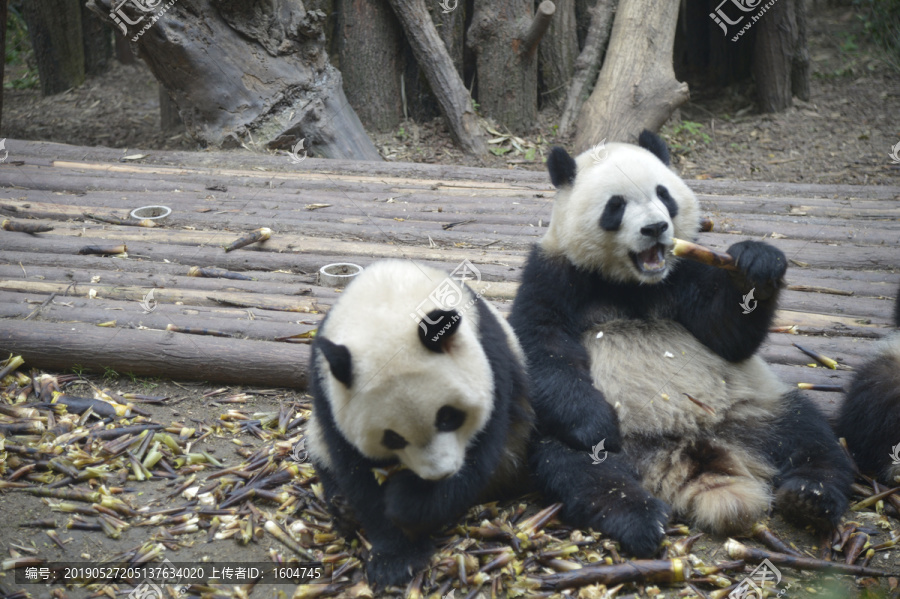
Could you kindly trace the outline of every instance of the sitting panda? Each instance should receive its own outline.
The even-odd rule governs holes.
[[[537,431],[530,455],[530,466],[545,497],[566,504],[561,516],[574,526],[594,528],[618,540],[628,553],[642,558],[655,554],[671,512],[716,535],[740,532],[765,514],[772,502],[793,521],[836,524],[845,510],[853,469],[824,416],[803,396],[780,382],[756,352],[768,333],[787,266],[783,252],[763,242],[743,241],[728,248],[738,267],[732,272],[668,255],[675,237],[692,240],[699,232],[699,202],[684,182],[669,169],[669,151],[661,139],[645,130],[636,145],[609,143],[605,158],[590,150],[574,159],[561,148],[553,148],[547,161],[551,181],[558,190],[548,231],[528,257],[510,319],[529,363]],[[753,311],[741,310],[746,296]]]
[[[496,495],[519,492],[521,483],[527,484],[527,450],[533,416],[528,398],[524,355],[509,325],[487,301],[482,301],[465,285],[430,267],[406,261],[386,260],[371,265],[348,285],[321,325],[312,347],[309,384],[314,404],[307,431],[307,446],[332,510],[340,518],[339,505],[346,506],[372,545],[367,567],[368,580],[379,587],[404,584],[429,562],[434,549],[427,534],[455,521],[470,507]],[[377,480],[373,468],[403,467],[382,483]],[[339,521],[349,536],[355,529]]]
[[[837,427],[837,434],[845,438],[852,455],[861,469],[875,474],[884,483],[891,486],[900,485],[900,332],[896,332],[882,341],[875,353],[875,357],[857,370],[840,411]],[[900,290],[898,292],[893,319],[895,326],[900,330]]]

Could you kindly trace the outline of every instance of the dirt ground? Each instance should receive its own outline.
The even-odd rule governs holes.
[[[775,116],[755,113],[749,85],[714,91],[691,90],[693,99],[663,130],[675,152],[675,165],[686,178],[726,178],[761,181],[900,185],[900,165],[892,164],[888,154],[900,138],[900,72],[881,59],[880,51],[868,44],[850,10],[832,8],[811,13],[812,99]],[[261,531],[261,515],[275,513],[279,503],[263,498],[253,499],[259,513],[242,509],[241,519],[255,518],[245,544],[239,534],[208,542],[212,517],[201,518],[198,531],[173,536],[170,531],[179,524],[127,527],[116,540],[102,531],[66,529],[74,515],[49,510],[48,501],[12,489],[0,492],[0,547],[12,557],[36,557],[55,562],[99,562],[141,546],[151,539],[166,544],[165,556],[176,563],[271,562],[273,550],[287,556],[292,552]],[[2,137],[147,150],[201,148],[184,133],[160,133],[157,84],[143,65],[115,65],[109,72],[59,96],[43,99],[35,89],[5,91]],[[279,463],[289,459],[290,448],[302,432],[302,427],[283,435],[232,424],[287,408],[302,416],[310,398],[296,392],[216,386],[131,378],[110,374],[86,376],[95,386],[168,398],[160,405],[142,405],[153,422],[195,427],[199,432],[187,438],[194,451],[206,451],[225,467],[236,466],[259,449],[272,448]],[[551,145],[569,142],[553,136],[554,111],[544,111],[535,133],[520,140],[498,131],[497,153],[478,164],[455,150],[442,123],[405,123],[397,131],[373,135],[378,148],[388,160],[543,169],[541,157]],[[898,579],[802,574],[782,567],[784,597],[899,597]],[[185,477],[137,482],[126,478],[129,469],[122,468],[105,481],[107,487],[123,487],[122,496],[136,509],[158,510],[190,503],[183,493],[173,494],[185,481]],[[697,576],[691,587],[626,587],[612,597],[713,597],[715,576]],[[866,510],[845,515],[845,522],[856,521],[880,544],[900,528],[900,521]],[[818,555],[822,542],[816,531],[801,531],[782,523],[776,516],[769,524],[781,537],[812,556]],[[250,590],[230,587],[206,591],[204,596],[290,597],[296,589],[260,584]],[[331,538],[328,519],[318,518],[323,527],[315,546],[335,554],[361,555],[360,541]],[[15,589],[27,588],[32,597],[50,597],[50,588],[14,584],[11,570],[0,571],[0,597],[14,596]],[[722,539],[701,538],[692,550],[707,563],[723,561]],[[304,475],[286,487],[308,504],[317,501],[315,479]],[[900,574],[900,550],[876,552],[869,566]],[[61,549],[44,530],[20,527],[24,522],[54,518]],[[204,487],[219,479],[207,478],[220,469],[208,465],[196,471],[194,486]],[[556,537],[575,539],[582,533],[551,525]],[[95,596],[96,590],[70,589],[63,596],[75,598]],[[105,597],[127,596],[130,587],[122,584],[118,591],[104,590]],[[82,383],[68,391],[90,396],[91,386]],[[576,596],[604,597],[595,586]],[[501,511],[515,511],[521,500],[500,506]],[[470,524],[479,524],[484,513],[471,513]],[[362,579],[360,568],[349,571],[355,583]],[[532,514],[542,505],[530,502],[525,513]],[[11,68],[6,81],[21,75]],[[164,596],[176,596],[170,586]],[[337,596],[353,596],[348,589]]]
[[[900,164],[893,164],[889,156],[893,145],[900,142],[900,66],[887,62],[884,52],[869,41],[856,14],[848,8],[825,8],[819,3],[810,12],[811,102],[798,101],[782,114],[759,114],[754,110],[752,82],[716,90],[692,89],[692,101],[680,109],[662,130],[676,154],[674,162],[685,178],[727,178],[744,180],[816,183],[900,184]],[[109,72],[76,89],[44,99],[37,89],[6,89],[1,137],[54,141],[80,145],[140,149],[201,149],[183,132],[160,133],[158,86],[144,63],[128,66],[117,63]],[[544,109],[533,134],[517,138],[495,128],[493,152],[482,161],[466,157],[454,147],[446,129],[439,119],[423,124],[406,121],[395,131],[371,135],[379,150],[388,160],[543,170],[543,156],[551,145],[566,145],[571,141],[554,135],[557,109]],[[23,67],[7,66],[6,82],[22,76]]]

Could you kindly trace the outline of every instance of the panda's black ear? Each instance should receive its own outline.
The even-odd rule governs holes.
[[[669,151],[664,141],[654,133],[645,129],[640,134],[638,138],[638,145],[654,154],[661,161],[668,166],[670,165],[670,156]]]
[[[330,369],[335,378],[349,388],[352,383],[352,364],[351,355],[348,348],[344,345],[336,344],[326,338],[318,337],[315,340],[316,347],[322,352],[329,364]]]
[[[442,353],[446,351],[453,336],[458,329],[463,316],[454,310],[447,310],[437,309],[430,312],[420,321],[419,330],[419,338],[427,349],[436,353]]]
[[[557,188],[574,185],[577,169],[575,160],[561,147],[553,147],[546,161],[552,184]]]

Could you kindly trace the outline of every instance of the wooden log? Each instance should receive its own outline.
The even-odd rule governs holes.
[[[249,320],[246,310],[232,310],[235,314],[228,318],[215,315],[211,308],[202,313],[195,307],[188,309],[178,306],[158,305],[152,313],[146,313],[134,302],[104,300],[103,307],[82,307],[87,302],[81,302],[80,306],[66,305],[65,298],[59,298],[59,304],[56,299],[41,310],[37,322],[76,322],[96,326],[101,323],[116,322],[112,329],[135,329],[139,326],[161,331],[171,324],[183,327],[196,327],[226,332],[237,338],[271,341],[281,337],[305,333],[317,328],[322,315],[304,313],[303,318],[314,324],[297,324],[297,314],[292,315],[294,321],[282,322],[262,320],[272,311],[255,310],[254,314],[263,318]],[[8,292],[0,292],[0,319],[23,319],[35,310],[35,304],[5,301],[12,295]]]
[[[556,5],[550,0],[543,0],[536,9],[534,17],[531,22],[521,41],[520,52],[526,56],[533,56],[539,43],[550,26],[551,20],[556,11]]]
[[[467,153],[478,156],[486,153],[486,145],[478,118],[473,109],[471,98],[454,66],[446,48],[436,30],[423,0],[388,0],[401,23],[412,48],[417,62],[424,72],[455,142]]]
[[[427,186],[450,183],[459,180],[482,183],[486,186],[516,185],[551,190],[546,173],[539,171],[530,171],[468,167],[419,163],[365,162],[309,158],[299,165],[285,165],[283,156],[256,154],[217,152],[155,151],[144,162],[154,164],[175,166],[194,165],[192,169],[205,174],[213,173],[223,178],[231,176],[228,171],[240,171],[255,179],[263,178],[270,172],[314,173],[337,181],[365,177],[374,184],[383,181],[393,182],[398,179],[420,182]],[[832,203],[837,200],[895,199],[900,193],[900,185],[869,185],[795,183],[710,179],[688,181],[689,186],[699,195],[716,196],[756,196],[761,203],[768,197],[793,198],[828,198]],[[51,166],[54,159],[77,162],[119,162],[121,152],[111,148],[74,146],[50,142],[17,140],[16,145],[17,156],[21,155],[29,164]],[[189,180],[199,179],[195,173]]]
[[[113,330],[80,323],[52,323],[8,320],[0,331],[0,352],[22,355],[29,367],[52,370],[66,370],[76,365],[99,371],[109,368],[119,373],[128,373],[140,376],[160,376],[177,380],[198,380],[214,383],[306,389],[309,347],[305,345],[188,335],[154,330]]]

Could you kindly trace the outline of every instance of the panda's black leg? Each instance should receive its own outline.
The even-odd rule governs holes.
[[[636,473],[623,455],[608,453],[605,460],[596,465],[588,452],[575,450],[553,438],[543,437],[532,441],[530,464],[539,488],[547,498],[564,504],[562,519],[572,525],[583,528],[592,528],[618,541],[624,551],[637,557],[651,557],[656,553],[664,535],[664,527],[672,512],[666,503],[654,497],[642,487]]]
[[[368,580],[381,590],[388,586],[402,586],[408,583],[415,574],[427,566],[434,551],[433,543],[428,535],[421,535],[415,538],[408,537],[399,529],[384,519],[380,522],[372,522],[366,529],[367,540],[373,545],[366,568]]]
[[[770,442],[766,449],[779,471],[774,482],[777,492],[776,507],[786,518],[799,524],[837,525],[848,506],[849,489],[854,477],[854,467],[840,446],[825,417],[810,401],[798,392],[791,392],[785,396],[785,411],[774,425],[773,435],[766,437]]]

